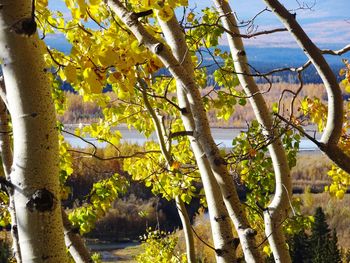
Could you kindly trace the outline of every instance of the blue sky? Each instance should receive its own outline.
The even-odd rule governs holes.
[[[299,3],[305,3],[313,6],[311,10],[297,10],[297,19],[314,42],[323,47],[339,47],[350,43],[350,0],[309,0],[305,1],[299,0]],[[256,13],[262,10],[266,7],[262,0],[230,0],[229,2],[240,20],[248,20],[253,17]],[[288,33],[279,33],[269,36],[263,36],[250,40],[245,40],[245,44],[251,46],[266,46],[289,47],[296,47],[295,41],[290,37]],[[257,18],[255,24],[258,30],[277,28],[282,26],[278,19],[270,12],[266,12]],[[203,8],[211,4],[211,1],[207,0],[197,1],[189,0],[191,6],[197,5],[198,9]],[[281,2],[290,10],[298,8],[298,1],[294,0],[282,0]],[[243,34],[246,29],[242,28]],[[223,38],[222,42],[224,45],[225,41]]]
[[[304,1],[300,0],[280,0],[287,8],[292,10],[298,8],[298,2],[313,5],[312,10],[297,10],[297,19],[314,42],[322,47],[340,47],[350,43],[350,0],[308,0]],[[285,47],[297,47],[294,41],[287,32],[266,36],[262,36],[255,39],[245,40],[245,44],[249,46],[259,46],[264,47],[268,46]],[[265,8],[263,0],[230,0],[229,2],[240,20],[249,20],[258,12]],[[265,12],[255,20],[255,25],[257,30],[262,30],[282,27],[281,23],[269,12]],[[191,9],[196,6],[198,11],[213,4],[210,0],[189,0]],[[54,9],[60,9],[64,8],[64,4],[63,0],[49,0],[50,7]],[[225,39],[222,39],[221,44],[225,44]],[[244,34],[246,29],[242,28]]]

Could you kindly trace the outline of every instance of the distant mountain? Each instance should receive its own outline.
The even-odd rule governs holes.
[[[250,61],[253,63],[264,63],[262,64],[271,63],[274,67],[279,66],[283,67],[286,66],[300,66],[308,60],[306,56],[303,51],[299,48],[282,48],[274,47],[262,48],[248,47],[246,50]],[[336,56],[325,55],[326,59],[330,65],[342,65],[341,58],[342,57]],[[339,47],[330,47],[336,50]]]
[[[257,70],[262,73],[276,68],[289,67],[297,67],[303,65],[308,59],[301,49],[297,48],[259,47],[247,47],[246,51],[249,59],[249,63]],[[71,46],[64,37],[46,38],[45,42],[51,47],[61,51],[67,54],[70,52]],[[326,59],[337,76],[339,80],[338,71],[344,66],[341,60],[343,57],[326,55]],[[317,74],[315,69],[311,66],[304,73],[304,81],[307,83],[320,83],[321,81]],[[289,72],[276,73],[273,81],[293,82],[297,81],[296,75]],[[204,60],[205,65],[213,64],[213,60],[209,54],[204,52]],[[210,75],[217,67],[213,66],[207,69]],[[224,51],[229,52],[229,46],[219,46]],[[339,46],[333,46],[332,49],[337,49],[342,48]],[[347,55],[348,59],[349,55]]]
[[[298,48],[289,48],[267,47],[262,48],[260,47],[247,47],[246,50],[250,65],[256,70],[261,73],[265,73],[277,68],[292,67],[299,67],[309,60],[308,59],[302,50]],[[346,56],[336,56],[326,55],[325,57],[330,66],[340,82],[340,77],[338,73],[341,68],[344,67],[342,60]],[[293,83],[298,82],[296,74],[289,71],[284,71],[273,75],[273,81]],[[321,80],[313,66],[309,66],[303,73],[303,78],[305,83],[321,83]],[[209,55],[205,55],[205,62],[207,65],[211,65],[213,61]],[[221,50],[229,52],[229,46],[220,46]],[[218,67],[214,66],[209,69],[209,74]],[[333,46],[332,49],[336,50],[342,48]],[[258,82],[264,82],[261,78]]]
[[[295,48],[277,48],[273,47],[269,48],[258,48],[248,47],[247,50],[248,57],[251,64],[260,72],[267,72],[273,69],[285,67],[299,67],[309,60],[301,49]],[[324,56],[340,82],[341,78],[339,75],[339,71],[344,65],[341,59],[346,57],[326,55]],[[322,82],[315,69],[312,65],[303,72],[303,78],[305,83],[320,83]],[[279,81],[288,82],[298,82],[297,75],[287,71],[275,74],[274,75],[276,79],[279,79]],[[330,47],[335,50],[341,47]]]

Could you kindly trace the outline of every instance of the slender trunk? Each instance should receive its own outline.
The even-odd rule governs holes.
[[[196,263],[194,240],[190,220],[185,205],[181,199],[180,196],[176,196],[175,200],[177,209],[182,223],[184,236],[185,236],[186,246],[187,262],[190,263]]]
[[[217,262],[222,263],[231,263],[236,261],[235,256],[235,252],[236,248],[233,241],[234,239],[232,230],[227,211],[223,203],[222,197],[219,188],[211,171],[208,161],[204,158],[201,157],[203,152],[199,147],[198,143],[191,141],[192,147],[197,154],[195,154],[197,163],[201,172],[202,180],[206,195],[208,205],[209,215],[213,238]],[[175,200],[176,204],[182,224],[186,242],[186,247],[188,259],[189,262],[196,262],[195,257],[195,252],[193,236],[190,221],[185,207],[180,197],[176,196]],[[166,146],[163,129],[160,121],[157,115],[149,103],[145,90],[143,88],[143,97],[146,108],[151,115],[155,125],[157,135],[163,155],[166,160],[169,168],[173,162],[173,160]]]
[[[14,155],[11,175],[11,179],[14,189],[14,198],[16,210],[19,245],[21,249],[22,262],[67,262],[68,260],[64,242],[59,191],[58,168],[58,131],[57,133],[55,111],[51,96],[50,84],[43,58],[43,43],[39,41],[31,20],[31,2],[23,0],[2,1],[0,3],[0,56],[3,62],[3,71],[5,83],[7,90],[7,98],[13,126]]]
[[[233,241],[234,239],[232,230],[227,211],[224,205],[219,188],[211,171],[207,159],[203,157],[203,152],[197,142],[191,139],[191,145],[195,153],[197,164],[201,173],[202,181],[206,196],[213,239],[217,262],[222,263],[235,262],[235,252],[236,248]],[[162,153],[168,164],[170,166],[173,161],[165,144],[165,140],[162,134],[162,128],[158,117],[148,101],[147,94],[143,88],[143,96],[146,108],[150,113],[155,124],[156,130]],[[181,218],[184,229],[184,233],[190,233],[189,228],[190,223],[187,215],[187,211],[181,208],[182,200],[176,196],[177,206],[182,210],[178,210]],[[186,235],[187,251],[189,251],[190,249],[189,260],[195,260],[195,251],[191,248],[194,244],[192,231],[190,235]],[[185,121],[188,121],[188,117],[185,117]],[[192,125],[192,121],[189,125]],[[178,199],[181,203],[177,201]]]
[[[72,226],[63,208],[62,210],[62,216],[64,228],[64,232],[65,242],[68,249],[72,257],[76,263],[92,263],[93,261],[87,248],[86,247],[84,242],[79,233],[75,231]]]
[[[175,17],[167,22],[158,19],[158,20],[167,41],[171,48],[173,53],[177,60],[185,69],[187,74],[194,80],[194,68],[188,48],[182,31]],[[257,252],[256,245],[254,241],[254,235],[249,235],[246,227],[239,227],[248,225],[244,217],[237,220],[243,212],[238,210],[238,218],[229,199],[225,201],[226,205],[229,209],[231,217],[236,224],[235,224],[246,259],[252,262],[261,262],[262,260],[261,255]],[[195,124],[191,112],[189,101],[186,95],[186,86],[185,88],[180,85],[177,85],[177,91],[180,108],[185,109],[182,113],[182,117],[185,128],[188,131],[195,131]],[[200,160],[202,160],[201,156],[206,155],[198,142],[193,136],[189,136],[192,144],[192,148],[197,150],[198,154],[195,156]],[[203,161],[206,162],[202,167],[206,169],[210,168],[210,170],[201,170],[202,177],[210,173],[209,177],[215,178],[207,159]],[[216,183],[213,184],[211,179],[207,180],[211,185],[207,186],[211,188],[219,185]],[[214,202],[222,203],[223,198],[215,197]],[[238,206],[240,205],[238,200]]]
[[[342,132],[343,120],[343,100],[341,90],[336,78],[329,65],[323,56],[321,51],[311,40],[296,20],[296,15],[290,13],[278,0],[263,0],[285,26],[295,39],[297,43],[303,50],[315,67],[325,86],[327,93],[328,106],[327,123],[322,135],[320,142],[317,146],[333,161],[342,169],[350,174],[350,157],[337,145]],[[332,54],[332,52],[327,52]]]
[[[325,86],[328,96],[328,112],[326,128],[322,135],[321,142],[327,144],[337,144],[342,132],[343,114],[343,102],[341,90],[335,76],[320,50],[311,40],[296,20],[296,15],[290,13],[278,0],[263,0],[266,4],[285,26],[294,38],[299,46],[300,46],[311,61],[315,67]]]
[[[171,155],[165,141],[166,140],[166,136],[164,127],[162,127],[161,116],[158,116],[149,101],[147,95],[146,89],[146,85],[143,80],[139,80],[139,83],[141,86],[143,98],[145,105],[146,110],[148,111],[152,118],[155,128],[160,148],[164,158],[166,162],[169,169],[174,161]],[[176,196],[175,201],[178,212],[183,228],[184,235],[186,243],[186,249],[187,259],[189,263],[196,263],[195,255],[195,251],[193,235],[190,220],[187,211],[183,202],[179,196]]]
[[[233,235],[227,233],[233,233],[230,225],[228,213],[223,201],[218,183],[216,181],[207,158],[204,158],[205,154],[201,146],[193,136],[188,136],[199,168],[208,204],[211,227],[213,235],[214,245],[217,251],[222,251],[226,253],[216,253],[218,263],[219,262],[232,262],[235,258],[235,252],[236,248],[233,243]],[[168,44],[169,44],[175,57],[180,65],[185,68],[187,74],[194,80],[194,68],[184,35],[175,16],[173,16],[170,20],[166,22],[159,19],[158,20]],[[186,131],[195,131],[195,125],[186,93],[185,88],[179,83],[177,83],[177,96],[179,101],[179,105],[182,110],[181,115]]]
[[[4,171],[7,182],[11,182],[10,174],[13,158],[11,144],[11,136],[10,138],[11,129],[9,126],[9,116],[7,112],[7,108],[5,102],[5,97],[0,98],[0,146],[1,158]],[[12,246],[13,254],[15,258],[17,263],[22,263],[18,238],[17,225],[16,213],[14,200],[13,193],[13,189],[8,189],[9,201],[9,211],[11,218],[11,228]],[[0,88],[3,95],[6,94],[5,87],[3,79],[0,79]]]
[[[231,263],[236,262],[236,251],[237,247],[234,243],[233,230],[231,224],[230,218],[226,209],[219,186],[212,172],[208,161],[199,145],[194,139],[191,139],[191,144],[201,176],[207,202],[210,222],[217,263]]]
[[[292,191],[292,187],[290,173],[286,156],[281,140],[279,138],[275,138],[268,148],[270,154],[272,159],[275,175],[275,194],[271,202],[266,209],[264,214],[265,228],[265,232],[272,250],[276,262],[291,262],[290,256],[283,232],[282,227],[283,220],[288,217],[289,205],[288,201],[291,197]],[[275,137],[278,131],[273,127],[272,117],[264,99],[254,79],[251,74],[246,54],[242,40],[239,36],[240,34],[238,25],[231,9],[227,1],[221,0],[213,0],[218,10],[224,27],[233,34],[226,34],[227,36],[236,72],[240,82],[252,106],[255,115],[259,123],[263,129],[263,132],[267,139]]]

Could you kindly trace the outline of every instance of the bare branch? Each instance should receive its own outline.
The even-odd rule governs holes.
[[[339,86],[337,80],[330,67],[323,56],[322,53],[305,32],[296,20],[295,15],[290,13],[278,0],[263,0],[271,9],[281,21],[295,39],[298,44],[303,50],[315,67],[323,82],[326,88],[328,97],[328,115],[326,127],[322,135],[321,141],[326,144],[337,144],[341,135],[343,120],[343,101],[340,87]]]
[[[346,46],[341,49],[337,50],[335,50],[325,49],[321,50],[322,54],[337,55],[339,56],[344,54],[350,51],[350,44]]]
[[[68,149],[67,151],[75,153],[82,154],[86,156],[95,158],[101,161],[119,160],[124,159],[134,158],[140,156],[142,156],[153,153],[159,153],[161,152],[156,150],[150,151],[140,152],[136,152],[130,155],[124,155],[108,157],[104,157],[100,156],[95,153],[88,152],[72,149]]]

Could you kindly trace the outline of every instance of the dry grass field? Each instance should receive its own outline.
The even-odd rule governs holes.
[[[312,194],[309,193],[300,195],[303,201],[304,205],[302,209],[302,213],[308,215],[313,214],[316,207],[322,207],[327,217],[328,224],[329,224],[331,229],[335,228],[337,232],[338,242],[341,247],[346,250],[350,248],[350,194],[345,195],[343,199],[339,200],[331,197],[328,193]]]
[[[102,117],[102,110],[92,102],[84,102],[81,96],[68,92],[65,94],[67,101],[67,111],[61,116],[59,116],[60,121],[66,124],[77,123],[87,123],[95,121],[97,118]],[[282,113],[287,114],[290,112],[290,103],[292,99],[291,93],[287,91],[296,91],[300,86],[296,84],[278,83],[274,83],[271,88],[266,84],[260,84],[260,88],[267,103],[271,108],[273,103],[280,100],[281,104],[280,108]],[[238,127],[236,128],[246,127],[246,123],[254,119],[254,114],[249,104],[245,106],[241,106],[237,103],[234,107],[234,113],[228,121],[216,118],[217,111],[213,109],[209,110],[208,113],[209,120],[212,127]],[[319,84],[308,84],[304,86],[294,104],[294,112],[296,115],[300,105],[300,100],[306,96],[312,98],[316,96],[322,98],[325,96],[325,91],[323,85]],[[210,93],[210,98],[216,98],[215,92],[209,92],[211,88],[206,88],[201,91],[203,95]],[[113,93],[109,93],[114,103],[118,103]],[[236,90],[240,90],[239,86]],[[281,99],[281,94],[283,95]]]
[[[306,187],[310,187],[312,192],[321,192],[324,190],[324,186],[328,185],[331,179],[327,174],[327,172],[331,166],[331,162],[328,157],[323,154],[319,151],[311,152],[302,152],[298,154],[297,163],[295,167],[293,167],[292,171],[293,185],[294,189],[305,190]]]

